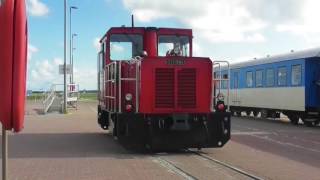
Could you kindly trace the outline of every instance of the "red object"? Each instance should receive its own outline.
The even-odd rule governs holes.
[[[0,75],[2,79],[0,90],[1,97],[0,106],[0,120],[7,131],[13,129],[16,133],[23,129],[24,117],[26,86],[26,76],[27,54],[27,22],[25,4],[25,0],[5,0],[0,7],[0,22],[1,26],[0,33]]]
[[[225,110],[225,108],[224,104],[219,104],[218,106],[218,110],[223,111]]]
[[[127,112],[131,112],[132,110],[132,105],[131,104],[127,104],[126,106],[126,110]]]
[[[152,57],[156,57],[157,55],[157,46],[153,45],[156,44],[157,44],[157,30],[154,28],[147,28],[144,35],[144,50],[146,51],[148,56]]]
[[[140,34],[143,38],[143,49],[146,50],[148,55],[143,60],[141,64],[141,83],[139,105],[139,113],[152,114],[186,113],[206,113],[211,112],[211,102],[210,100],[212,88],[212,61],[208,58],[192,57],[192,39],[193,37],[191,29],[161,28],[148,28],[138,27],[134,28],[128,27],[112,27],[101,40],[101,43],[105,42],[107,50],[105,57],[105,63],[107,64],[111,63],[109,48],[110,50],[110,45],[109,41],[112,34]],[[162,35],[170,35],[185,36],[189,37],[189,57],[184,57],[180,56],[174,57],[160,57],[157,55],[158,47],[158,37]],[[125,98],[125,92],[129,92],[133,94],[133,102],[135,102],[135,84],[133,81],[129,82],[123,81],[121,88],[122,94],[121,101],[121,110],[126,111]],[[135,65],[131,65],[126,63],[122,63],[121,68],[121,76],[124,78],[134,78],[135,70]],[[114,87],[110,83],[105,85],[110,89],[106,89],[105,95],[108,96],[107,92],[112,92],[112,95],[118,96],[118,91],[113,92]],[[168,75],[173,84],[167,84],[167,81],[164,76],[163,82],[155,82],[157,78],[160,77],[160,81],[163,73]],[[173,93],[168,95],[167,93],[165,98],[161,98],[164,92],[157,92],[157,91],[169,88]],[[111,106],[114,100],[106,99],[102,101],[103,107]],[[168,64],[169,61],[178,61],[183,62],[183,65]],[[157,76],[157,71],[162,69],[171,71],[173,72],[160,72]],[[115,99],[115,108],[119,106],[118,98]],[[164,85],[165,86],[157,88],[157,84]]]
[[[186,57],[174,57],[174,60],[185,60],[183,66],[168,65],[167,62],[173,59],[172,57],[158,58],[154,58],[145,58],[141,66],[141,94],[143,94],[140,98],[140,106],[139,111],[142,113],[152,114],[167,113],[205,113],[210,112],[210,100],[212,87],[211,85],[212,61],[208,58]],[[179,93],[179,89],[183,90],[188,95],[196,98],[189,98],[180,95],[183,93]],[[175,92],[171,94],[172,95],[165,93],[169,91]],[[179,95],[181,98],[181,103],[179,103]],[[162,89],[166,89],[167,90],[162,92]],[[167,97],[162,99],[162,96]],[[159,106],[156,105],[158,101]],[[159,99],[156,99],[158,95]]]

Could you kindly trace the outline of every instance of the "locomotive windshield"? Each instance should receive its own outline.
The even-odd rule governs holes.
[[[119,61],[120,60],[130,60],[134,57],[141,55],[141,54],[143,50],[143,39],[141,35],[125,34],[112,34],[110,38],[110,59]]]
[[[190,37],[186,36],[168,35],[160,35],[158,41],[158,56],[183,56],[187,57],[189,56],[190,48],[189,42],[190,43],[189,38]]]

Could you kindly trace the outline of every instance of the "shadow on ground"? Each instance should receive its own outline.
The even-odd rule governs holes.
[[[137,154],[135,154],[123,148],[118,142],[113,139],[113,137],[107,134],[97,133],[65,133],[63,134],[17,134],[9,136],[9,157],[12,158],[63,158],[86,157],[106,157],[124,159],[128,159],[136,157]]]

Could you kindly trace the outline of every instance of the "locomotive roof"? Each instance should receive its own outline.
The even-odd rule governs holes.
[[[111,27],[105,34],[101,39],[100,42],[106,37],[108,33],[142,33],[147,30],[155,30],[163,34],[173,35],[175,34],[179,34],[183,35],[192,36],[192,29],[171,28],[166,28],[148,27]]]
[[[244,62],[231,63],[231,67],[234,68],[239,68],[247,66],[252,66],[262,64],[266,64],[270,63],[283,61],[300,59],[304,59],[316,57],[320,57],[320,48],[312,48],[314,49],[310,49],[299,51],[291,51],[290,53],[282,54],[271,56],[267,55],[269,56],[262,58],[256,58],[251,60],[243,61]]]

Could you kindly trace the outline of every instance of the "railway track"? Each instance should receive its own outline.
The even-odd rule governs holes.
[[[255,175],[245,171],[239,168],[213,158],[204,154],[200,152],[195,151],[187,150],[188,153],[192,154],[196,157],[203,160],[208,162],[213,166],[217,166],[220,168],[225,169],[239,175],[245,179],[259,180],[263,180],[264,178],[259,177]],[[154,159],[157,163],[185,179],[192,180],[196,180],[201,179],[186,169],[180,166],[175,162],[171,160],[170,161],[170,156],[166,156],[165,154],[159,154],[161,155],[156,155],[155,154]]]

